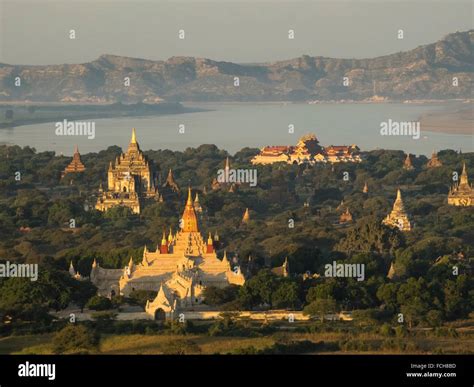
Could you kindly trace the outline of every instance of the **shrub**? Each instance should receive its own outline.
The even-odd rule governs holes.
[[[87,302],[86,307],[89,309],[98,311],[107,310],[112,308],[112,304],[111,300],[105,297],[99,296],[97,295],[93,297]]]
[[[79,325],[68,325],[60,331],[56,333],[53,339],[53,350],[55,353],[74,352],[87,352],[96,348],[99,340],[99,336],[89,330],[85,326]]]

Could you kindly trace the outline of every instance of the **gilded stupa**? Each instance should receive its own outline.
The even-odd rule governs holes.
[[[173,234],[171,230],[167,238],[164,232],[159,245],[154,252],[148,250],[145,245],[141,263],[135,264],[132,259],[124,269],[104,269],[94,262],[91,273],[91,280],[98,288],[99,294],[104,296],[119,295],[129,296],[131,292],[138,290],[157,291],[156,299],[148,301],[145,309],[148,314],[159,319],[172,317],[174,313],[180,310],[199,308],[203,300],[203,291],[208,286],[225,287],[231,284],[241,285],[246,281],[237,265],[234,269],[225,254],[222,260],[218,259],[215,251],[213,239],[210,234],[206,241],[201,235],[190,189],[189,188],[187,201],[180,222],[180,230]]]
[[[130,208],[133,213],[140,214],[144,199],[155,198],[159,198],[159,194],[154,184],[152,168],[140,148],[136,138],[135,128],[132,129],[132,136],[127,151],[116,158],[114,165],[110,161],[108,172],[108,185],[107,190],[99,189],[99,196],[95,208],[100,211],[106,211],[111,208],[117,206],[125,206]]]
[[[79,151],[77,146],[76,144],[74,152],[73,157],[70,163],[65,169],[62,173],[62,177],[69,173],[76,173],[83,172],[85,171],[85,167],[81,160]]]
[[[247,207],[242,218],[242,223],[248,223],[250,220],[250,215],[249,210]]]
[[[401,193],[400,189],[398,189],[396,199],[394,203],[393,208],[390,214],[389,213],[382,223],[389,226],[398,228],[402,231],[411,231],[411,224],[407,214],[405,210]]]
[[[474,189],[470,183],[469,185],[467,170],[464,162],[462,172],[460,177],[460,181],[452,186],[448,194],[448,204],[456,206],[474,206]]]

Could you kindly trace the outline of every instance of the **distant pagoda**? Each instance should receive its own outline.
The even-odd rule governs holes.
[[[132,129],[132,136],[127,151],[116,158],[115,165],[110,162],[108,172],[108,186],[107,190],[99,189],[99,196],[95,208],[100,211],[106,211],[111,208],[117,206],[129,207],[133,213],[140,214],[143,203],[143,200],[151,198],[159,199],[159,193],[154,184],[152,169],[147,159],[141,150],[137,141],[136,136],[135,128]]]
[[[339,223],[343,224],[344,223],[348,223],[353,221],[353,217],[350,211],[349,212],[349,208],[346,208],[346,211],[340,215],[339,222]]]
[[[202,213],[203,211],[202,207],[200,203],[198,194],[197,192],[194,201],[194,208],[197,213]]]
[[[62,173],[62,177],[69,173],[78,173],[83,172],[85,171],[85,167],[81,160],[79,151],[77,146],[76,144],[72,160]]]
[[[363,193],[367,194],[369,191],[368,185],[366,181],[363,188]]]
[[[246,209],[242,219],[242,223],[244,223],[244,224],[249,222],[250,221],[250,217],[249,210],[247,207]]]
[[[396,199],[394,203],[393,208],[390,214],[389,213],[382,223],[388,226],[392,227],[396,227],[403,231],[411,231],[411,224],[407,214],[405,210],[401,193],[400,189],[398,189]]]
[[[163,184],[160,190],[161,192],[162,197],[165,199],[175,198],[180,196],[180,188],[178,184],[176,182],[171,168],[170,168],[165,182]]]
[[[410,154],[408,153],[406,158],[404,162],[403,168],[406,170],[413,170],[414,168],[414,167],[411,160]]]
[[[441,161],[439,159],[437,153],[433,151],[431,158],[428,162],[427,165],[428,168],[432,168],[439,167],[443,165]]]
[[[474,206],[474,189],[468,180],[468,176],[465,163],[463,165],[463,169],[461,174],[459,183],[453,185],[450,190],[448,194],[448,204],[456,206]]]

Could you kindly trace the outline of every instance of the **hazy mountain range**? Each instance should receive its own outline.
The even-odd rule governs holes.
[[[257,64],[239,64],[202,58],[184,57],[173,57],[163,62],[110,55],[103,55],[90,63],[36,66],[0,64],[0,101],[99,102],[103,103],[122,102],[158,102],[162,100],[177,101],[219,101],[336,100],[344,99],[363,100],[377,95],[391,100],[472,98],[474,66],[474,30],[450,34],[440,41],[404,52],[368,59],[342,59],[306,56],[278,62]],[[15,86],[15,77],[20,77],[22,86]],[[125,77],[130,77],[130,86],[124,86]],[[240,86],[234,86],[234,77],[239,77]],[[348,78],[349,86],[343,86],[343,76]],[[458,86],[453,86],[453,76],[458,78]]]

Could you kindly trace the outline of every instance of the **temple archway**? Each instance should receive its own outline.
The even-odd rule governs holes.
[[[166,314],[164,310],[160,308],[159,308],[155,311],[154,318],[154,319],[158,321],[162,321],[166,320]]]

